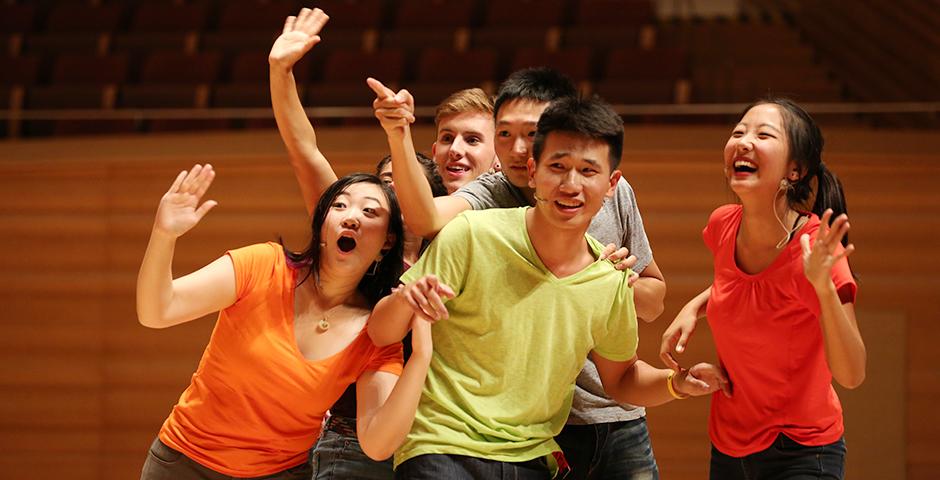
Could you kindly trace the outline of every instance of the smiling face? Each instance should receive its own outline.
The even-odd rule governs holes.
[[[494,135],[494,123],[491,115],[475,112],[466,112],[444,117],[440,120],[436,140],[432,147],[432,155],[449,194],[492,168],[495,158],[493,139]]]
[[[782,116],[778,107],[772,104],[760,104],[748,110],[734,129],[724,149],[724,161],[725,173],[731,188],[742,200],[753,197],[762,198],[777,195],[781,180],[794,181],[798,179],[795,162],[789,159],[788,139]]]
[[[610,146],[602,140],[562,131],[556,131],[548,134],[545,140],[544,149],[538,162],[531,158],[528,164],[528,185],[534,188],[538,199],[536,208],[553,227],[586,229],[603,204],[605,198],[611,196],[621,175],[619,171],[610,172]]]
[[[539,102],[523,99],[515,99],[507,102],[499,109],[496,121],[496,153],[499,159],[502,171],[509,181],[518,188],[528,188],[529,178],[527,163],[532,154],[532,149],[538,121],[542,113],[548,106],[550,102]]]
[[[394,235],[389,235],[390,211],[387,197],[378,185],[362,182],[349,185],[334,198],[325,217],[320,233],[320,239],[323,244],[321,260],[334,265],[343,265],[358,270],[363,270],[369,267],[384,249],[388,249],[394,241]]]

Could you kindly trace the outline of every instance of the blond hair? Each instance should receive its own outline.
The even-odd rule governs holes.
[[[478,113],[493,116],[494,108],[492,98],[479,88],[471,88],[458,91],[450,95],[439,104],[435,112],[435,125],[439,126],[443,118],[449,116],[464,113]]]

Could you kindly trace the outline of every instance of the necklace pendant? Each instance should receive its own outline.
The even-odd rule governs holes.
[[[319,321],[318,326],[318,330],[326,332],[330,327],[330,325],[326,318],[323,318]]]

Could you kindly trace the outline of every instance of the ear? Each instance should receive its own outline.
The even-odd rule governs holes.
[[[791,182],[795,182],[799,180],[802,176],[799,167],[795,162],[791,161],[788,166],[788,173],[786,179]]]
[[[535,161],[533,157],[529,157],[527,161],[527,171],[529,179],[528,182],[528,186],[531,188],[535,188],[535,181],[534,177],[536,170],[536,165]]]
[[[622,172],[619,170],[614,170],[610,177],[610,185],[608,190],[605,195],[608,198],[612,197],[616,189],[617,185],[619,181],[622,176]]]
[[[436,154],[436,147],[437,143],[436,140],[433,144],[432,142],[431,157],[432,159],[435,158]]]
[[[397,238],[395,234],[389,233],[384,244],[382,248],[382,255],[386,254],[392,247],[395,243]]]

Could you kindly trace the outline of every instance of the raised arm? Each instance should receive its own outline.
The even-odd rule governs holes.
[[[199,270],[176,280],[172,279],[172,263],[176,240],[197,224],[206,213],[216,205],[215,201],[209,200],[199,205],[200,200],[210,186],[215,175],[211,165],[202,166],[196,165],[188,172],[182,171],[160,201],[150,239],[139,272],[136,291],[137,312],[140,323],[151,328],[163,328],[186,322],[231,305],[235,300],[235,276],[234,267],[229,257],[222,257]]]
[[[396,192],[405,221],[411,231],[418,235],[429,239],[434,237],[443,227],[459,213],[471,208],[470,203],[461,198],[452,196],[434,198],[422,167],[417,159],[411,132],[410,125],[414,120],[414,99],[406,89],[396,93],[389,89],[376,79],[368,78],[367,83],[377,96],[373,104],[376,116],[387,133],[392,161],[392,169]]]
[[[272,105],[279,132],[287,149],[292,167],[299,184],[308,213],[312,214],[323,191],[337,179],[336,175],[328,161],[318,148],[315,131],[303,108],[293,74],[293,67],[320,39],[319,33],[329,18],[322,10],[303,8],[297,16],[288,17],[282,33],[273,44],[269,57]]]
[[[854,252],[854,245],[850,244],[839,253],[839,245],[849,229],[848,216],[841,215],[829,226],[832,210],[827,210],[822,217],[819,231],[815,242],[811,247],[809,235],[805,234],[800,238],[803,253],[804,271],[805,275],[814,288],[819,300],[821,310],[820,319],[827,361],[833,376],[838,383],[847,388],[855,388],[864,382],[867,358],[866,349],[859,331],[853,303],[842,304],[831,275],[832,270],[836,263]]]
[[[420,398],[432,354],[431,324],[416,317],[412,324],[412,353],[400,377],[396,379],[394,375],[384,372],[365,372],[357,382],[357,436],[366,455],[375,460],[385,460],[400,446],[411,427]]]

